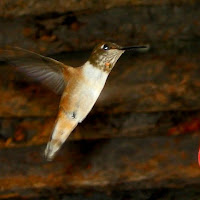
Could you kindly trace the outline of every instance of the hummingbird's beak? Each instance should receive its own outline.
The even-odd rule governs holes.
[[[138,51],[139,49],[139,51],[143,50],[141,51],[145,50],[145,51],[149,50],[150,46],[148,45],[137,45],[137,46],[123,47],[122,47],[118,49],[126,51],[129,50],[134,50]]]

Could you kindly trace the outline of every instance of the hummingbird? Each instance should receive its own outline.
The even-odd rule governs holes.
[[[3,55],[4,60],[13,65],[16,66],[19,71],[23,72],[29,76],[47,86],[57,94],[61,95],[59,107],[57,116],[53,130],[45,150],[45,156],[48,161],[51,161],[68,137],[78,124],[82,122],[91,110],[98,98],[102,90],[111,71],[122,54],[128,50],[137,50],[148,49],[148,46],[144,45],[140,45],[127,47],[123,47],[111,42],[100,42],[93,50],[88,60],[81,66],[74,68],[58,61],[18,47],[10,47],[0,51],[0,55]]]

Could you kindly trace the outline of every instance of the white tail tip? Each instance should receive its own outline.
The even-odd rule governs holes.
[[[62,144],[60,141],[56,140],[52,140],[48,142],[45,150],[45,157],[47,161],[52,161],[55,156],[57,152],[60,148]]]

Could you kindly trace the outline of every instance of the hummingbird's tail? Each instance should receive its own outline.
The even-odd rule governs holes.
[[[76,119],[65,114],[64,110],[60,110],[58,116],[52,135],[48,143],[47,144],[45,151],[45,156],[48,161],[51,161],[54,157],[56,153],[61,147],[70,134],[77,125],[78,123]]]

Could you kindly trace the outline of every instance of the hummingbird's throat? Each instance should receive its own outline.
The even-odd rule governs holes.
[[[110,72],[123,52],[119,52],[119,50],[117,53],[97,55],[92,55],[89,60],[90,63],[95,67],[96,67],[105,72],[110,73]]]
[[[105,65],[105,67],[110,67],[111,64],[108,62],[106,62]]]
[[[106,58],[103,58],[103,56],[99,56],[101,57],[97,58],[97,60],[91,59],[89,61],[91,64],[92,65],[97,68],[98,68],[103,71],[108,73],[112,70],[113,66],[113,65],[110,61],[106,61]]]

